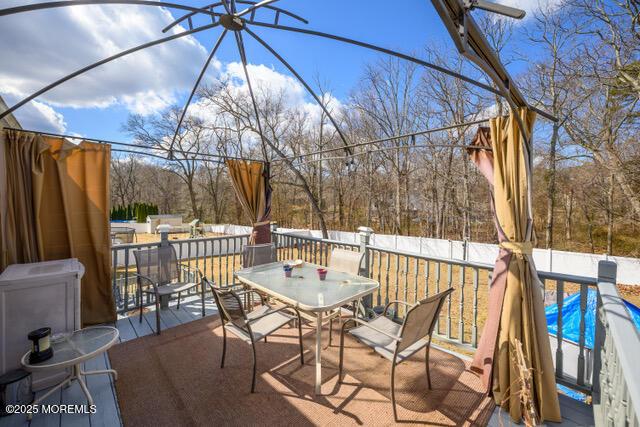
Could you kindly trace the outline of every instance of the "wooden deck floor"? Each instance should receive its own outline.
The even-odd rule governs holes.
[[[104,426],[113,427],[122,426],[114,384],[110,376],[104,375],[87,376],[87,384],[97,406],[97,412],[93,414],[59,414],[35,415],[32,421],[28,422],[25,415],[14,415],[0,419],[0,427],[28,426],[33,427],[45,426],[50,427],[62,426],[98,427]],[[143,321],[139,322],[138,316],[123,317],[118,320],[116,325],[120,333],[120,343],[151,334],[155,325],[155,312],[149,311],[143,315]],[[193,297],[184,302],[178,311],[173,302],[171,310],[161,310],[161,323],[163,330],[201,318],[201,305],[197,298]],[[564,423],[552,425],[567,426],[585,426],[594,425],[591,407],[561,395],[560,400]],[[43,404],[85,404],[86,400],[78,384],[73,385],[55,393],[44,401]],[[85,369],[90,370],[105,369],[111,366],[107,354],[102,355],[85,363]],[[507,414],[496,410],[489,423],[490,427],[499,427],[512,425]],[[206,316],[217,314],[212,298],[207,298],[206,303]]]

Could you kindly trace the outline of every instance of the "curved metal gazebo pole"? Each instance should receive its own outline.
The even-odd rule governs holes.
[[[231,14],[232,13],[228,3],[227,4],[227,0],[222,0],[220,3],[222,4],[227,14]],[[163,28],[163,32],[165,31]]]
[[[181,127],[183,121],[186,115],[187,110],[204,75],[222,41],[226,35],[228,30],[224,29],[211,51],[201,70],[199,75],[194,85],[186,103],[183,109],[180,117],[178,121],[172,141],[169,148],[170,152],[173,148],[174,144]]]
[[[4,16],[38,10],[65,7],[83,5],[121,4],[154,6],[185,10],[196,13],[202,13],[214,16],[214,14],[208,10],[176,3],[151,0],[63,0],[59,1],[45,2],[0,9],[0,16]]]
[[[260,119],[259,115],[259,111],[256,100],[253,90],[250,78],[247,67],[247,62],[246,55],[242,38],[240,31],[235,31],[234,33],[236,40],[236,42],[243,67],[244,72],[253,106],[262,145],[262,149],[265,163],[268,159],[266,149],[266,143],[262,128]]]
[[[192,17],[198,13],[207,11],[216,15],[216,16],[220,14],[211,10],[214,8],[225,4],[222,0],[218,2],[209,4],[198,9],[198,11],[187,13],[176,19],[165,27],[162,31],[165,32],[183,21]],[[272,10],[276,12],[290,17],[305,24],[309,23],[307,20],[296,14],[284,9],[265,4],[260,6],[266,9]],[[252,6],[250,7],[256,6],[258,2],[243,0],[236,0],[236,4],[247,4]],[[246,9],[237,14],[237,16],[243,16],[248,9]],[[249,12],[253,12],[254,9]]]
[[[278,1],[279,0],[263,0],[247,8],[240,12],[236,12],[235,15],[238,17],[240,17],[252,12],[252,11]],[[234,0],[235,3],[236,0]]]
[[[27,103],[61,84],[90,70],[102,65],[140,50],[160,44],[202,31],[217,27],[219,22],[210,24],[187,31],[169,36],[139,45],[116,54],[84,67],[48,85],[29,96],[23,99],[5,111],[0,114],[0,119],[10,114]]]
[[[317,36],[347,43],[362,47],[412,62],[461,80],[492,93],[504,97],[503,91],[492,86],[478,81],[474,79],[441,66],[429,62],[412,56],[368,43],[336,35],[313,30],[260,22],[250,22],[251,25],[288,31]],[[551,120],[555,119],[552,115],[529,105],[530,109]]]
[[[351,155],[352,151],[347,140],[336,121],[320,99],[313,90],[293,67],[280,55],[263,40],[260,37],[245,26],[244,30],[262,45],[286,67],[298,80],[305,88],[323,110],[333,125],[339,135],[345,146],[348,154]]]

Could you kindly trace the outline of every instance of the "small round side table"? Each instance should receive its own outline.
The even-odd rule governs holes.
[[[29,363],[29,351],[23,356],[21,362],[24,369],[30,372],[37,372],[47,370],[72,367],[72,371],[70,375],[35,400],[33,404],[37,404],[45,399],[54,392],[64,386],[69,385],[75,380],[79,383],[87,399],[89,405],[93,405],[93,400],[83,376],[101,374],[111,374],[117,381],[117,372],[112,369],[89,371],[83,371],[81,367],[82,363],[103,353],[117,342],[119,335],[117,328],[106,326],[97,326],[77,330],[61,340],[52,343],[53,357],[45,361],[33,364]],[[27,418],[31,419],[32,413]]]

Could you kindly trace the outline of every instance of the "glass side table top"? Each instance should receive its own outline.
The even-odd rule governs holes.
[[[69,366],[81,363],[105,351],[117,342],[119,334],[118,329],[107,326],[97,326],[77,330],[57,340],[51,340],[51,346],[53,349],[53,356],[48,360],[35,364],[29,364],[29,351],[22,357],[22,364],[27,370],[32,371],[48,369]]]
[[[307,263],[293,269],[291,278],[286,278],[283,269],[284,262],[277,262],[248,268],[238,271],[235,276],[242,282],[263,291],[271,294],[298,308],[308,311],[327,311],[360,298],[374,292],[379,286],[377,281],[364,277],[352,275],[334,270],[327,270],[327,275],[324,281],[319,280],[317,269],[323,266]]]

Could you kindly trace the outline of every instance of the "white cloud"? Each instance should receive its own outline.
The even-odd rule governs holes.
[[[567,0],[492,0],[498,3],[503,4],[509,6],[521,9],[526,11],[527,13],[525,20],[530,17],[538,10],[542,7],[546,9],[547,8],[552,10],[558,7]]]
[[[281,73],[265,65],[248,64],[247,68],[254,91],[259,98],[281,96],[285,108],[303,110],[314,124],[320,119],[322,109],[299,81],[295,77]],[[244,96],[249,96],[248,88],[243,68],[241,62],[232,62],[225,65],[221,73],[221,78],[227,78],[233,83],[236,91]],[[328,108],[334,117],[339,115],[342,106],[341,102],[330,94],[326,92],[325,96],[328,101]],[[318,96],[318,91],[314,90]]]
[[[34,101],[17,110],[14,114],[21,126],[26,129],[36,129],[44,132],[61,133],[66,133],[67,125],[62,114],[56,111],[50,106],[38,101]],[[6,102],[11,102],[14,100],[10,98]]]
[[[167,10],[147,6],[91,5],[30,12],[0,18],[0,51],[2,55],[0,66],[0,93],[9,94],[15,99],[24,98],[44,86],[82,67],[126,49],[170,34],[162,34],[161,29],[174,19]],[[52,106],[82,108],[94,107],[105,108],[120,103],[133,112],[147,114],[158,111],[176,101],[177,95],[190,89],[206,56],[206,50],[195,38],[187,36],[183,38],[140,51],[101,66],[69,81],[41,96],[37,99]],[[220,62],[211,63],[213,73],[220,68]],[[175,27],[172,32],[182,32],[184,28]]]

